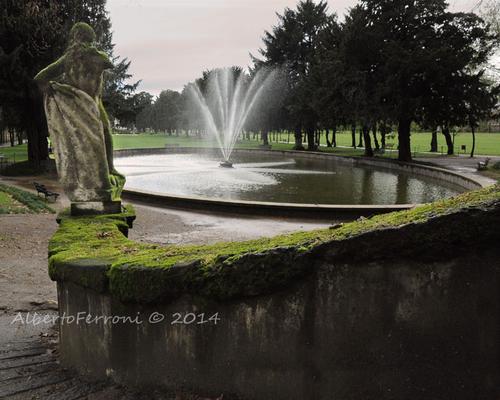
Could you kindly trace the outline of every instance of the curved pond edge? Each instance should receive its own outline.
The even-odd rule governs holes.
[[[410,209],[418,204],[398,204],[376,205],[343,204],[339,205],[268,202],[217,199],[194,196],[185,196],[142,190],[125,189],[123,193],[126,199],[148,203],[156,205],[181,209],[205,211],[215,211],[221,213],[243,213],[247,215],[256,215],[321,219],[328,219],[334,217],[338,219],[349,219]],[[259,154],[291,156],[307,159],[334,159],[357,166],[373,166],[380,168],[399,171],[414,175],[437,179],[453,185],[458,186],[467,191],[485,187],[484,181],[480,181],[451,170],[419,163],[406,163],[391,159],[339,156],[331,153],[287,150],[241,149],[236,148],[233,153],[246,154],[259,153]],[[191,147],[167,147],[163,148],[147,148],[114,150],[115,157],[122,157],[146,155],[201,153],[207,153],[211,154],[220,152],[217,148]]]

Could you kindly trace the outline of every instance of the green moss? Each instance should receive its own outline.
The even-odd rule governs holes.
[[[60,228],[51,240],[49,248],[50,256],[49,269],[52,279],[68,279],[78,281],[78,277],[71,278],[67,267],[83,260],[100,259],[101,271],[109,281],[109,291],[124,301],[156,301],[188,292],[224,299],[239,295],[250,295],[269,291],[307,272],[310,266],[305,255],[328,243],[339,242],[370,232],[404,226],[421,224],[432,218],[454,213],[469,208],[480,207],[500,201],[500,185],[490,187],[405,211],[386,214],[309,232],[301,232],[242,242],[233,242],[194,246],[160,246],[138,243],[128,240],[121,232],[124,228],[126,214],[91,217],[76,217],[62,216]],[[83,282],[85,286],[92,285],[88,282]]]

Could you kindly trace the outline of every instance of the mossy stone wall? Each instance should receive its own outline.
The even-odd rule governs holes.
[[[175,246],[161,247],[132,243],[121,233],[127,230],[123,215],[61,219],[61,227],[51,243],[50,276],[58,282],[60,315],[115,316],[129,318],[128,322],[61,324],[61,356],[64,365],[101,378],[108,376],[121,383],[174,390],[185,389],[216,398],[223,392],[225,399],[291,400],[318,399],[493,399],[498,394],[500,310],[499,282],[500,262],[500,191],[498,185],[409,211],[374,217],[324,230],[255,241],[204,246]],[[211,316],[218,313],[219,323],[175,323],[175,313]],[[153,314],[163,316],[163,320],[150,319]],[[141,323],[130,322],[137,317]]]

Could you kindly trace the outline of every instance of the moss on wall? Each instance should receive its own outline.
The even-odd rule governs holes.
[[[221,299],[255,295],[269,292],[288,285],[294,280],[312,271],[314,267],[313,257],[326,250],[331,256],[352,238],[362,239],[376,232],[392,231],[406,227],[425,226],[427,222],[466,212],[500,207],[500,186],[497,185],[405,211],[392,213],[309,232],[300,232],[269,238],[240,242],[233,242],[196,246],[160,246],[138,243],[128,240],[123,233],[126,229],[126,217],[134,214],[131,208],[125,214],[87,217],[71,217],[63,214],[60,219],[60,227],[49,244],[49,272],[52,279],[70,281],[100,291],[108,291],[122,301],[145,302],[165,301],[186,292]],[[419,229],[424,233],[417,239],[421,241],[433,241],[447,237],[451,233],[436,229],[438,236],[429,235],[429,230]],[[384,252],[391,252],[389,246]]]

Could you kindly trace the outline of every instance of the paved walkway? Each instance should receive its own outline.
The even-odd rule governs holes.
[[[484,185],[494,184],[496,181],[478,173],[477,168],[478,162],[487,160],[485,159],[490,157],[490,164],[494,164],[500,161],[500,157],[496,156],[485,156],[470,158],[469,156],[462,155],[458,156],[454,156],[450,157],[446,156],[442,157],[422,158],[417,158],[416,160],[421,162],[430,163],[443,168],[458,172],[475,180],[482,183]]]
[[[98,400],[171,400],[190,399],[179,395],[156,392],[145,393],[131,391],[117,385],[107,382],[86,380],[75,373],[61,367],[58,361],[57,350],[57,341],[48,334],[44,332],[39,338],[19,338],[8,343],[2,343],[0,350],[0,399],[19,400],[37,399],[44,400],[75,400],[79,399]],[[54,333],[52,337],[58,337]],[[197,397],[190,397],[194,400]]]

